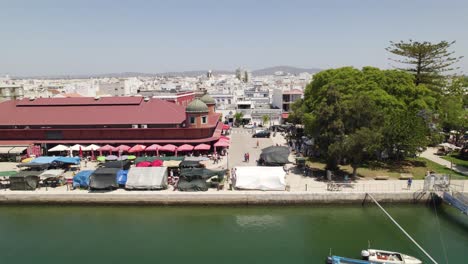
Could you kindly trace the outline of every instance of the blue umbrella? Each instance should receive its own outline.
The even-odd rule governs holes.
[[[106,157],[106,160],[109,161],[114,161],[118,159],[118,157],[114,155],[110,155]]]

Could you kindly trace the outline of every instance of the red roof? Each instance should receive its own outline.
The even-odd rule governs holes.
[[[90,97],[75,98],[40,98],[33,100],[26,99],[18,100],[11,100],[0,103],[0,125],[15,126],[13,125],[24,126],[39,125],[43,126],[54,125],[107,125],[140,124],[181,124],[185,119],[185,108],[176,104],[162,100],[153,98],[146,101],[141,97],[104,97],[97,99]]]

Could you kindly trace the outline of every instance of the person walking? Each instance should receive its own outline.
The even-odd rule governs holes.
[[[259,140],[257,138],[256,147],[259,148]]]
[[[245,154],[248,156],[246,156],[247,158],[247,162],[249,162],[250,158],[250,154],[249,153]]]
[[[408,178],[407,183],[407,189],[410,190],[411,188],[412,182],[412,178]]]
[[[244,153],[244,162],[247,162],[247,153]]]

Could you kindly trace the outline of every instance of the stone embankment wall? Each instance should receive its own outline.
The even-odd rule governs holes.
[[[338,192],[322,193],[298,192],[291,193],[287,192],[217,192],[195,193],[156,193],[152,192],[126,193],[62,193],[58,194],[50,193],[25,192],[9,192],[4,194],[0,193],[0,204],[86,204],[109,205],[296,205],[319,204],[361,204],[366,197],[366,193],[342,193]],[[410,192],[402,192],[400,193],[371,193],[377,201],[385,203],[424,203],[430,198],[430,194],[425,194]],[[370,202],[369,197],[366,201]]]

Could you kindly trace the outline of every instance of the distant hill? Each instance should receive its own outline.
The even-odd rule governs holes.
[[[206,76],[207,70],[195,70],[191,71],[174,72],[152,73],[130,72],[115,73],[95,74],[81,74],[59,75],[28,76],[16,76],[12,78],[19,79],[27,79],[31,78],[38,79],[77,79],[98,78],[111,77],[118,78],[141,77],[173,76],[177,76],[194,77],[204,75]],[[295,75],[305,72],[310,73],[316,73],[322,70],[318,68],[300,68],[288,66],[276,66],[274,67],[265,68],[263,69],[253,70],[252,73],[254,76],[271,75],[279,71]],[[219,70],[212,70],[213,74],[235,74],[235,71]]]
[[[309,73],[315,73],[320,71],[323,69],[315,68],[300,68],[288,66],[274,66],[276,67],[271,67],[252,71],[252,74],[257,76],[268,75],[272,75],[276,72],[280,72],[279,71],[290,74],[295,75],[306,72]]]

